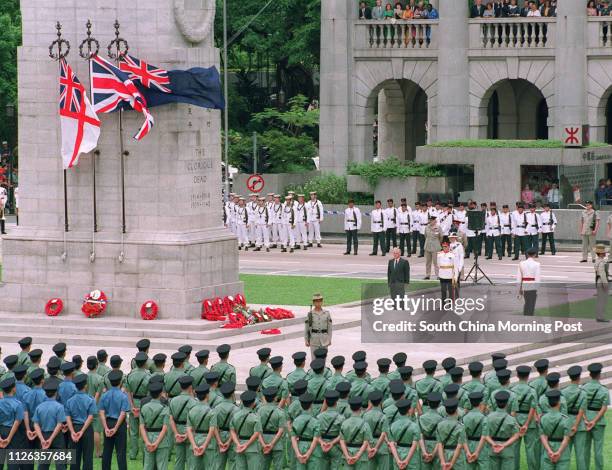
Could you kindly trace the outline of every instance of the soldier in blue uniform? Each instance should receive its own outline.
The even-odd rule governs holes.
[[[44,378],[44,370],[40,368],[30,371],[30,377],[32,386],[29,392],[24,398],[25,409],[30,419],[26,423],[26,432],[29,442],[28,448],[39,448],[40,446],[34,428],[34,424],[32,420],[37,407],[44,401],[46,400],[46,395],[42,387],[42,385]]]
[[[58,402],[65,406],[68,400],[77,392],[77,388],[75,386],[73,382],[74,368],[74,363],[70,362],[65,362],[60,366],[63,376],[63,381],[59,384],[58,389]]]
[[[131,411],[127,394],[119,388],[123,378],[123,373],[119,370],[113,370],[108,373],[107,378],[110,384],[111,388],[102,395],[99,405],[99,413],[100,421],[103,427],[105,436],[103,448],[102,463],[102,470],[111,470],[113,452],[116,451],[117,466],[119,470],[127,470],[127,454],[126,450],[127,438],[127,429],[126,422],[127,414]]]
[[[86,374],[81,374],[73,379],[73,383],[77,391],[72,397],[67,400],[65,406],[67,424],[71,443],[70,447],[76,449],[76,454],[71,467],[72,469],[93,470],[93,454],[94,450],[93,423],[94,417],[97,413],[97,407],[94,398],[87,393],[87,385],[88,379]]]
[[[26,415],[24,404],[16,398],[16,383],[15,378],[10,377],[0,382],[0,388],[3,393],[3,397],[0,401],[0,441],[4,449],[23,449],[27,447],[27,440],[22,423]],[[10,465],[8,469],[21,468],[17,465]],[[0,463],[2,467],[4,463]]]
[[[40,442],[42,450],[65,449],[65,443],[61,434],[62,429],[66,422],[66,416],[64,407],[56,400],[57,392],[57,383],[53,381],[45,383],[43,387],[47,398],[37,407],[33,417],[34,428]],[[58,462],[55,466],[56,470],[65,470],[66,466]],[[50,464],[40,464],[38,468],[41,470],[49,470]]]

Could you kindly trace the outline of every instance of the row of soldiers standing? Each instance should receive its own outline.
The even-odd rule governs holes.
[[[30,350],[31,338],[23,338],[21,354],[5,358],[8,369],[0,379],[3,397],[0,401],[0,443],[5,448],[26,448],[28,443],[46,448],[76,447],[79,461],[74,468],[91,468],[93,449],[91,442],[97,416],[104,436],[102,469],[110,469],[112,454],[116,453],[119,470],[126,469],[126,445],[129,432],[130,458],[137,458],[142,449],[144,469],[166,469],[173,448],[176,469],[274,468],[316,469],[323,468],[520,469],[521,445],[525,446],[528,469],[569,468],[570,454],[575,453],[578,470],[591,468],[590,455],[593,446],[595,469],[603,469],[605,413],[609,404],[609,392],[599,381],[603,365],[595,363],[588,366],[590,380],[581,383],[582,368],[576,365],[568,369],[570,384],[560,390],[558,373],[549,373],[546,358],[534,362],[538,376],[530,380],[531,366],[517,366],[517,382],[510,384],[511,374],[504,354],[492,355],[493,370],[483,376],[484,366],[479,361],[468,364],[469,379],[464,382],[464,371],[452,357],[442,361],[444,376],[436,377],[437,361],[423,362],[424,377],[413,381],[413,368],[406,365],[407,355],[401,352],[388,359],[377,360],[378,377],[370,376],[364,350],[353,353],[353,369],[345,372],[345,357],[335,356],[327,368],[327,349],[317,349],[308,371],[304,351],[291,355],[296,369],[283,377],[283,358],[262,347],[258,352],[259,364],[250,370],[246,392],[241,394],[239,406],[235,398],[236,369],[229,363],[230,345],[218,346],[219,362],[208,368],[209,350],[196,352],[197,367],[190,365],[191,346],[185,345],[171,356],[172,367],[166,372],[164,353],[148,357],[149,340],[141,340],[129,374],[123,375],[116,357],[111,370],[97,360],[104,357],[103,351],[87,359],[88,373],[76,372],[78,362],[65,361],[66,346],[60,343],[53,348],[55,355],[47,364],[47,377],[41,368],[39,350]],[[58,361],[64,377],[55,375]]]
[[[280,246],[282,252],[293,252],[295,248],[306,250],[316,244],[321,248],[321,223],[324,219],[324,211],[322,203],[317,198],[317,192],[310,192],[310,200],[306,202],[303,194],[296,194],[290,190],[283,203],[279,194],[269,193],[266,198],[250,193],[249,200],[231,192],[229,199],[224,206],[224,225],[237,236],[240,249],[254,248],[254,252],[264,249],[268,252],[273,248]]]

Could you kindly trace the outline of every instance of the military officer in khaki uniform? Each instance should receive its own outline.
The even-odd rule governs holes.
[[[318,293],[313,295],[312,301],[313,305],[306,318],[305,325],[305,345],[311,348],[311,356],[314,357],[314,351],[319,348],[328,348],[331,346],[332,332],[332,321],[330,312],[322,308],[323,298],[321,294]]]
[[[595,280],[597,296],[596,309],[596,317],[598,322],[610,322],[605,317],[609,294],[608,267],[606,256],[606,245],[598,244],[595,248],[596,258],[594,267],[595,271]]]
[[[580,234],[582,238],[582,258],[581,262],[587,262],[589,253],[590,253],[594,263],[595,261],[595,256],[593,250],[595,246],[596,236],[599,229],[600,221],[600,214],[594,209],[591,201],[586,201],[586,207],[581,216],[580,225]]]
[[[442,231],[437,222],[435,216],[429,216],[429,223],[425,229],[425,239],[424,248],[425,252],[426,274],[424,279],[430,279],[432,262],[434,266],[435,275],[438,276],[438,265],[437,254],[441,249]]]

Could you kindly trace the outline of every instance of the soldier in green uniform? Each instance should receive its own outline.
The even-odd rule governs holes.
[[[442,393],[442,385],[438,379],[434,377],[437,366],[437,361],[433,360],[428,360],[423,363],[423,368],[426,376],[415,383],[415,388],[419,398],[424,404],[429,394],[433,392]]]
[[[319,423],[320,435],[321,456],[320,459],[321,463],[320,467],[324,469],[337,470],[341,468],[343,461],[343,456],[339,445],[340,437],[340,428],[342,423],[346,417],[338,411],[337,404],[340,394],[335,390],[328,389],[325,393],[325,410],[317,415],[317,419]]]
[[[489,377],[485,382],[485,385],[487,389],[487,393],[489,397],[489,402],[491,402],[491,397],[496,390],[502,387],[499,380],[499,372],[502,371],[507,370],[508,362],[506,359],[498,359],[493,362],[494,373],[493,371],[493,377]]]
[[[441,363],[441,365],[445,371],[445,374],[441,377],[439,379],[443,386],[445,386],[451,383],[452,379],[450,374],[450,370],[456,367],[456,359],[453,357],[446,357]]]
[[[436,426],[436,435],[438,456],[443,468],[447,468],[447,465],[456,470],[462,470],[466,468],[466,462],[463,450],[466,440],[465,430],[463,424],[459,421],[458,408],[459,402],[455,397],[445,400],[444,405],[446,417]]]
[[[97,351],[96,355],[98,362],[98,369],[95,371],[103,378],[104,378],[110,370],[110,369],[106,364],[108,357],[106,350],[102,349]]]
[[[301,413],[302,409],[299,399],[300,396],[307,392],[308,384],[307,380],[298,380],[294,385],[294,389],[292,393],[292,399],[290,405],[286,408],[288,421],[291,422]]]
[[[484,398],[482,391],[474,391],[466,395],[470,403],[470,409],[465,415],[462,420],[465,430],[467,446],[466,453],[466,468],[473,470],[489,470],[489,448],[484,437],[488,434],[488,425],[484,414],[485,406],[483,402]]]
[[[497,353],[492,353],[491,357],[491,361],[492,367],[495,362],[496,361],[500,359],[506,359],[506,354],[501,352],[495,352]],[[496,379],[496,372],[494,368],[493,369],[486,373],[483,381],[485,385],[489,380],[494,379]],[[504,367],[504,368],[507,367],[507,363]]]
[[[34,349],[28,353],[30,364],[28,367],[25,384],[31,387],[32,383],[30,375],[33,371],[41,367],[41,362],[43,353],[41,349]]]
[[[319,348],[330,348],[332,337],[332,322],[331,313],[327,310],[322,308],[323,302],[323,296],[317,292],[312,298],[313,306],[308,313],[305,322],[305,346],[311,348],[311,353],[314,357],[314,351]]]
[[[197,400],[193,396],[193,378],[188,375],[183,375],[178,380],[181,391],[179,395],[173,397],[169,402],[170,420],[170,426],[174,439],[175,459],[174,470],[184,470],[190,450],[190,444],[187,438],[186,428],[187,422],[187,417],[191,408],[197,404]]]
[[[104,389],[103,378],[96,372],[98,368],[98,361],[96,356],[88,356],[86,363],[88,371],[87,376],[88,380],[87,385],[87,393],[94,398],[97,406]],[[102,437],[103,429],[97,412],[93,421],[94,441],[95,455],[100,459],[102,452]]]
[[[515,454],[514,445],[519,437],[519,425],[515,418],[506,411],[511,395],[510,390],[499,390],[495,395],[496,409],[487,416],[486,421],[488,432],[485,438],[488,443],[491,447],[490,454],[490,470],[515,470]]]
[[[363,404],[362,396],[354,396],[349,399],[349,405],[352,413],[350,417],[344,420],[340,429],[340,445],[346,462],[345,467],[349,469],[364,470],[369,469],[369,451],[370,443],[373,439],[370,427],[365,421],[361,415],[361,411]]]
[[[560,404],[561,392],[557,389],[546,391],[545,396],[549,402],[550,411],[542,416],[539,427],[543,449],[541,464],[542,470],[569,470],[570,460],[570,452],[568,448],[570,440],[571,428],[568,417],[560,412]]]
[[[350,398],[356,397],[360,397],[362,401],[362,406],[367,408],[368,402],[368,398],[371,392],[374,390],[370,384],[366,379],[365,376],[368,364],[365,362],[359,362],[354,365],[354,369],[356,376],[351,385],[351,389],[349,395],[349,406],[350,404]]]
[[[314,351],[312,360],[319,359],[323,361],[324,365],[323,374],[326,380],[332,377],[332,372],[330,368],[326,364],[328,350],[325,348],[318,348],[314,350]],[[314,374],[311,368],[307,373],[306,380],[309,380]]]
[[[229,354],[231,350],[231,346],[227,344],[223,344],[218,346],[216,350],[219,357],[220,361],[211,367],[211,371],[219,373],[218,385],[221,386],[225,383],[228,382],[236,383],[236,372],[235,367],[228,362]]]
[[[568,451],[571,457],[572,450],[575,449],[576,466],[577,470],[586,470],[586,427],[584,422],[584,418],[586,413],[586,394],[580,385],[581,383],[582,366],[572,366],[567,371],[569,377],[571,382],[560,391],[566,400],[571,429],[571,438]]]
[[[193,349],[191,345],[184,345],[178,348],[178,352],[184,353],[186,357],[185,360],[184,364],[184,368],[187,373],[189,373],[193,368],[192,364],[190,363],[190,359],[192,352]]]
[[[547,391],[552,390],[559,390],[560,374],[555,372],[549,373],[546,377],[547,388],[548,387]],[[544,393],[540,398],[538,405],[538,409],[540,416],[550,411],[549,401]],[[561,396],[560,401],[560,410],[563,414],[567,415],[567,403],[564,396]]]
[[[190,370],[188,373],[194,380],[193,383],[194,390],[200,386],[200,385],[205,383],[204,377],[209,371],[207,366],[209,355],[209,350],[205,349],[198,351],[195,355],[198,365]]]
[[[249,376],[246,380],[247,391],[248,389],[256,393],[255,406],[255,410],[257,410],[261,403],[261,380],[257,377],[253,376]]]
[[[111,371],[121,371],[121,368],[123,361],[122,357],[118,355],[112,355],[110,361]],[[104,384],[105,390],[110,390],[112,387],[108,373],[104,378]],[[121,384],[120,382],[119,388],[123,388],[126,376],[122,374]]]
[[[230,433],[234,446],[235,458],[234,469],[239,470],[259,469],[261,464],[260,457],[261,449],[263,444],[262,431],[262,427],[259,415],[255,410],[256,393],[252,391],[248,390],[242,393],[240,397],[243,407],[234,414],[230,423]]]
[[[150,340],[145,338],[140,340],[136,343],[136,347],[139,352],[144,352],[147,356],[147,360],[145,368],[152,374],[155,370],[155,365],[153,360],[148,357],[149,353],[150,344]],[[132,359],[131,364],[131,369],[137,368],[137,366],[134,359]]]
[[[292,448],[294,456],[294,465],[295,470],[318,470],[320,466],[321,456],[321,450],[319,446],[320,433],[321,433],[318,421],[313,414],[312,409],[314,398],[310,393],[305,393],[300,396],[300,403],[303,411],[292,421],[290,435]]]
[[[18,354],[18,365],[25,365],[29,367],[32,364],[29,357],[29,353],[31,349],[32,341],[32,337],[24,337],[17,342],[21,350]]]
[[[459,393],[461,390],[459,385],[455,383],[450,383],[444,387],[443,392],[443,399],[445,402],[452,399],[456,399],[459,404]],[[446,406],[438,408],[438,411],[443,418],[447,418]],[[462,418],[464,414],[464,410],[458,406],[456,412],[458,420]]]
[[[167,358],[166,354],[158,353],[153,356],[154,369],[152,372],[152,376],[160,376],[163,378],[165,374],[165,367]]]
[[[366,362],[366,352],[361,350],[353,353],[352,358],[354,364],[360,362]],[[351,368],[345,375],[346,380],[352,383],[356,376],[355,370]],[[371,380],[370,374],[366,372],[364,377],[368,384]]]
[[[515,466],[516,470],[520,470],[521,451],[521,442],[525,443],[525,451],[528,468],[538,468],[541,452],[539,436],[536,420],[538,404],[535,391],[528,383],[531,367],[525,365],[521,365],[516,368],[518,382],[512,385],[511,389],[516,398],[516,418],[520,428],[520,435],[515,445]]]
[[[539,375],[535,378],[529,381],[529,385],[536,391],[537,398],[539,402],[541,396],[547,391],[548,385],[546,380],[547,374],[548,376],[549,363],[548,359],[540,359],[534,362],[534,367],[537,371]]]
[[[4,363],[6,367],[6,370],[0,378],[0,382],[5,380],[9,378],[14,378],[14,374],[13,370],[17,364],[18,360],[18,355],[9,355],[4,358]]]
[[[439,468],[439,463],[437,460],[438,455],[436,453],[437,442],[435,433],[438,425],[443,419],[440,415],[437,410],[442,400],[441,392],[429,392],[423,403],[423,414],[416,419],[421,433],[421,437],[420,446],[422,455],[421,470],[433,470]]]
[[[213,409],[218,404],[223,401],[223,397],[219,390],[218,383],[219,374],[215,372],[208,372],[204,377],[206,384],[210,387],[208,399],[208,405]]]
[[[83,360],[81,356],[79,355],[74,355],[72,358],[71,363],[72,361],[75,366],[75,377],[79,375],[83,374],[82,368],[83,364]]]
[[[516,395],[510,388],[511,371],[508,369],[505,369],[496,371],[497,379],[499,385],[495,390],[491,392],[488,405],[489,410],[496,411],[498,407],[496,397],[500,392],[504,391],[508,392],[510,396],[508,401],[504,407],[504,411],[514,416],[516,413],[518,404]]]
[[[289,389],[286,380],[282,377],[283,357],[281,356],[275,356],[269,360],[272,372],[262,383],[262,388],[268,388],[273,387],[277,388],[280,400],[278,405],[281,407],[285,407],[289,401]]]
[[[409,416],[412,416],[416,414],[420,414],[421,410],[420,402],[416,390],[412,381],[413,367],[409,366],[403,366],[398,369],[400,379],[404,385],[405,391],[405,398],[411,401],[411,408],[409,411]]]
[[[149,383],[149,392],[151,399],[140,408],[139,418],[139,431],[144,444],[143,451],[144,455],[143,470],[166,470],[168,466],[170,448],[169,431],[169,409],[161,403],[160,399],[163,389],[163,384],[157,380]]]
[[[231,447],[230,423],[233,416],[239,409],[234,402],[235,383],[231,382],[225,382],[220,388],[223,399],[213,410],[210,424],[211,430],[217,442],[217,451],[213,468],[217,470],[225,470],[227,463],[233,463],[234,458],[233,451]]]
[[[485,407],[488,400],[488,397],[485,385],[481,382],[481,377],[484,366],[481,362],[476,361],[468,364],[468,368],[471,378],[469,381],[462,384],[462,388],[464,391],[462,402],[460,404],[463,408],[467,410],[471,409],[471,403],[468,395],[474,392],[479,392],[483,394],[483,403]]]
[[[601,470],[604,468],[603,457],[603,448],[606,423],[605,414],[610,403],[609,392],[606,387],[599,382],[601,373],[603,367],[601,363],[593,363],[588,366],[587,370],[589,371],[591,380],[585,383],[582,388],[586,395],[586,407],[585,423],[587,432],[585,453],[586,457],[586,468],[590,468],[591,447],[593,449],[594,454],[595,470]]]
[[[141,405],[141,400],[146,397],[150,377],[150,373],[147,367],[148,355],[143,352],[138,352],[134,359],[135,368],[127,375],[125,382],[125,389],[127,393],[131,408],[128,420],[129,438],[129,456],[130,460],[136,460],[141,446],[141,442],[138,437],[139,435],[139,426],[138,424]]]
[[[348,400],[351,388],[351,383],[347,381],[345,382],[341,382],[336,386],[336,390],[339,394],[339,398],[337,404],[338,412],[347,418],[351,416],[351,412],[350,408],[348,404]]]
[[[321,409],[322,405],[323,405],[326,381],[323,371],[325,366],[322,359],[316,359],[310,363],[310,367],[314,374],[308,381],[308,392],[313,398],[312,410],[311,411],[315,417]]]
[[[262,443],[262,457],[261,462],[263,470],[282,470],[284,466],[285,454],[285,445],[287,432],[287,423],[288,419],[285,411],[279,407],[278,389],[275,387],[269,387],[262,390],[265,403],[259,407],[258,414],[261,425]]]
[[[343,370],[345,363],[345,356],[334,356],[330,361],[332,366],[334,370],[332,376],[328,378],[325,386],[326,390],[335,390],[337,384],[346,381],[346,379],[343,374]]]
[[[390,425],[400,416],[399,411],[396,404],[399,400],[406,399],[406,389],[401,379],[400,379],[390,381],[389,387],[390,397],[384,401],[382,406],[383,412],[387,418]]]
[[[377,364],[379,371],[379,376],[371,381],[370,384],[373,389],[380,391],[383,395],[383,399],[387,399],[389,396],[389,391],[388,389],[390,380],[388,376],[389,370],[391,364],[391,360],[386,358],[378,359]]]
[[[465,370],[461,367],[456,366],[448,371],[448,373],[451,379],[451,384],[457,384],[460,389],[458,393],[458,400],[461,407],[461,402],[463,397],[464,391],[461,387],[463,383],[463,377]]]
[[[369,400],[370,404],[369,409],[364,412],[362,416],[364,420],[371,430],[372,438],[370,442],[370,448],[368,456],[374,468],[378,470],[389,470],[391,461],[389,449],[386,443],[389,433],[389,421],[383,412],[381,405],[383,398],[383,393],[379,390],[373,390],[369,395]]]
[[[389,447],[393,460],[393,468],[397,469],[401,468],[411,470],[418,470],[420,466],[419,446],[420,434],[418,427],[408,416],[411,408],[411,401],[406,399],[400,399],[396,404],[399,416],[397,420],[390,424],[389,435]]]
[[[67,347],[66,343],[62,342],[60,342],[55,344],[52,348],[53,352],[60,361],[62,363],[67,362],[65,358],[66,356],[67,351]]]
[[[406,366],[407,357],[406,353],[398,352],[392,358],[395,365],[396,369],[388,374],[389,380],[400,379],[399,369]]]
[[[268,363],[270,358],[271,352],[271,348],[262,348],[257,351],[257,353],[260,363],[259,365],[251,368],[249,372],[249,376],[253,376],[258,377],[262,381],[270,375],[272,371]]]
[[[297,381],[305,379],[307,375],[306,371],[304,370],[306,357],[306,352],[297,352],[291,355],[295,366],[295,370],[286,375],[286,379],[290,392],[293,396],[293,389],[294,385]]]
[[[213,436],[209,431],[212,412],[208,402],[210,388],[208,384],[204,383],[194,389],[198,402],[189,412],[187,420],[187,434],[192,450],[188,459],[188,468],[191,470],[206,470],[213,467],[215,457],[216,441]]]
[[[169,372],[164,375],[164,387],[167,394],[170,399],[174,398],[180,394],[180,386],[179,382],[180,378],[186,376],[187,374],[183,366],[186,356],[183,352],[176,352],[171,357],[173,364]]]

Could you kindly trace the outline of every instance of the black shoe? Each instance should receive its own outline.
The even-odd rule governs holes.
[[[261,247],[257,247],[252,251],[261,251]]]
[[[275,248],[273,249],[277,248],[277,244],[274,244],[269,247],[271,248]]]
[[[422,258],[425,256],[423,255],[419,255],[418,258]]]
[[[595,263],[595,259],[594,260],[593,258],[592,263]]]
[[[545,252],[540,252],[539,255],[545,255]]]
[[[551,255],[555,256],[556,254],[556,252],[552,252]]]
[[[431,279],[430,278],[430,276],[426,276],[422,279],[427,280]]]
[[[290,248],[290,253],[293,253],[294,252],[294,248]]]
[[[240,250],[238,251],[242,250],[242,245],[239,245],[238,249]]]
[[[248,248],[246,245],[244,248],[245,253],[247,250],[248,252]]]
[[[322,246],[321,242],[320,244],[319,242],[317,245],[318,248],[321,248]]]
[[[588,261],[586,260],[581,260],[580,263],[585,263]]]
[[[513,257],[512,260],[517,260],[520,258],[516,257]]]
[[[313,247],[313,244],[312,243],[308,243],[307,247]]]
[[[493,258],[490,256],[488,256],[484,259],[490,260]]]
[[[266,252],[270,252],[270,248],[266,248]]]
[[[285,248],[281,248],[281,252],[286,253],[287,251],[287,249]]]
[[[499,255],[498,260],[502,260],[502,256],[500,256]]]
[[[611,321],[607,319],[606,319],[599,319],[595,320],[598,322],[607,323]]]
[[[470,257],[470,255],[466,255],[465,254],[464,259],[469,259]]]
[[[350,252],[344,252],[343,255],[350,255]]]
[[[302,249],[305,251],[307,251],[307,248],[304,244],[304,247]]]
[[[352,254],[356,256],[359,254],[356,252],[355,252]]]
[[[369,256],[377,256],[377,253],[370,253]]]
[[[411,254],[409,253],[405,256],[409,258],[411,257]]]
[[[298,245],[294,248],[297,249],[301,249],[301,247],[302,246]]]

